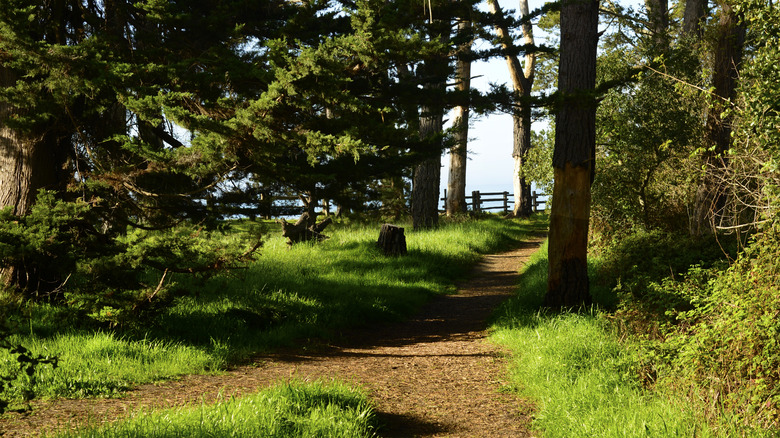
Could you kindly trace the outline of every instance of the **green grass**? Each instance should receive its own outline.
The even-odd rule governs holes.
[[[546,285],[547,264],[546,245],[533,258],[522,275],[518,295],[502,307],[493,326],[492,340],[512,350],[510,370],[512,389],[535,402],[536,409],[534,425],[547,437],[698,437],[719,436],[698,418],[682,397],[650,391],[643,388],[639,379],[639,361],[630,348],[618,340],[607,321],[609,315],[595,308],[579,313],[546,313],[538,310]],[[600,296],[595,301],[610,300],[609,296]]]
[[[376,420],[364,392],[346,384],[337,382],[291,382],[277,385],[254,394],[237,398],[225,397],[223,401],[213,404],[141,413],[127,420],[55,435],[59,438],[81,437],[98,438],[102,437],[123,438],[148,438],[249,437],[316,437],[353,438],[374,436]]]
[[[335,225],[325,231],[331,238],[318,244],[301,244],[289,248],[277,229],[271,229],[258,260],[246,269],[203,279],[181,277],[175,278],[185,294],[154,319],[132,329],[97,327],[84,316],[62,307],[45,304],[30,305],[15,312],[13,342],[27,346],[34,353],[59,357],[59,367],[42,366],[32,380],[22,376],[1,396],[18,402],[32,394],[37,398],[76,397],[116,397],[133,385],[168,379],[184,374],[218,372],[226,366],[248,360],[254,354],[275,348],[337,338],[342,330],[409,317],[433,295],[453,292],[455,282],[463,278],[482,254],[504,250],[546,227],[546,216],[530,221],[502,220],[494,217],[485,220],[453,222],[434,230],[416,232],[407,227],[406,235],[409,254],[403,257],[384,257],[376,247],[380,224]],[[19,366],[8,357],[0,355],[0,373]]]

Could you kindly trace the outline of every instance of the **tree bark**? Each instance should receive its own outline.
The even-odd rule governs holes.
[[[466,193],[466,176],[469,122],[469,103],[467,102],[455,108],[454,128],[455,132],[455,144],[450,150],[450,163],[446,204],[446,215],[450,215],[467,212]],[[457,82],[455,89],[467,95],[470,89],[471,61],[463,58],[471,53],[471,39],[466,43],[462,44],[459,49],[459,57],[456,62],[456,77]],[[458,21],[458,33],[464,33],[469,31],[470,23],[466,18]]]
[[[526,53],[522,65],[518,57],[507,52],[505,56],[516,97],[515,104],[517,108],[513,116],[513,153],[514,166],[513,181],[514,199],[513,216],[518,217],[529,217],[533,211],[533,201],[531,197],[531,185],[525,178],[523,168],[526,157],[532,146],[531,141],[531,108],[524,97],[530,96],[534,80],[536,57],[536,53]],[[506,50],[512,47],[511,34],[506,26],[499,24],[495,28],[500,39],[502,48]],[[531,22],[527,22],[522,25],[523,45],[535,45]],[[497,0],[492,0],[488,2],[490,13],[498,17],[504,17]],[[521,17],[527,17],[529,13],[528,0],[520,0],[519,5]]]
[[[559,91],[562,95],[562,103],[556,118],[556,133],[553,163],[555,180],[551,215],[548,254],[549,261],[548,286],[543,305],[553,308],[565,308],[585,305],[591,302],[587,269],[587,243],[589,224],[591,189],[594,174],[596,97],[594,93],[596,72],[596,53],[598,38],[598,0],[570,0],[563,3],[561,11],[561,38],[559,76]]]
[[[531,148],[531,115],[530,107],[522,107],[520,115],[516,114],[513,115],[513,149],[514,171],[513,180],[514,200],[513,215],[516,217],[529,217],[533,212],[533,202],[530,184],[525,177],[524,170],[524,166],[527,155]]]
[[[668,35],[669,17],[668,0],[645,0],[649,24],[649,28],[652,33],[652,38],[655,45],[655,52],[660,53],[666,53],[669,44]]]
[[[419,134],[421,139],[426,140],[436,138],[438,153],[425,160],[414,168],[412,180],[413,184],[411,196],[411,209],[413,229],[431,228],[438,225],[439,215],[438,211],[439,191],[441,176],[441,134],[443,130],[443,102],[439,101],[421,106],[419,122]],[[425,87],[429,89],[444,92],[449,71],[447,54],[440,53],[424,61],[421,72],[426,81]],[[431,33],[445,40],[449,40],[449,25],[442,22],[433,21],[435,30]]]
[[[439,154],[424,161],[415,167],[413,175],[413,184],[411,206],[413,229],[431,228],[437,226],[439,216],[438,211],[439,189],[441,174],[441,158]],[[442,131],[443,125],[442,113],[423,115],[420,121],[420,135],[424,138],[431,135],[436,135]],[[424,108],[423,113],[427,112]]]
[[[389,224],[383,224],[380,229],[380,233],[377,244],[383,251],[385,255],[399,256],[407,254],[407,247],[404,232],[404,228]]]
[[[58,166],[56,149],[56,139],[45,131],[29,134],[23,133],[5,123],[16,115],[24,115],[26,111],[4,102],[0,102],[0,208],[11,206],[15,215],[23,216],[29,213],[34,203],[39,189],[56,187],[61,170]],[[16,74],[9,69],[0,66],[0,87],[5,88],[16,84]]]
[[[738,22],[736,14],[730,5],[724,2],[719,13],[718,36],[714,50],[713,80],[714,94],[717,96],[708,111],[706,126],[706,136],[709,147],[704,156],[704,173],[697,192],[694,210],[693,235],[700,235],[716,231],[717,226],[728,219],[723,215],[727,196],[717,182],[717,173],[723,172],[728,164],[726,154],[731,146],[731,129],[732,117],[723,115],[730,102],[736,95],[736,89],[744,44],[745,30]]]
[[[695,35],[702,36],[702,28],[707,12],[708,0],[686,0],[683,19],[683,35]]]
[[[27,111],[5,102],[0,102],[0,209],[10,207],[14,215],[23,216],[29,214],[35,202],[39,189],[60,189],[64,186],[63,169],[67,156],[59,149],[61,138],[57,134],[56,126],[39,127],[38,132],[24,132],[6,123],[16,115],[24,115]],[[0,281],[6,285],[33,292],[41,288],[46,289],[56,286],[57,280],[45,272],[45,267],[22,266],[9,266],[0,269]],[[10,69],[0,65],[0,88],[12,86],[16,83],[18,75]]]

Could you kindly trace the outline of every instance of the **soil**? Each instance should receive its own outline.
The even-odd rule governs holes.
[[[538,247],[542,240],[534,239],[509,252],[485,256],[468,281],[458,286],[458,294],[436,297],[414,319],[346,334],[339,343],[279,352],[258,357],[252,365],[241,366],[220,375],[189,375],[173,381],[139,386],[120,399],[60,400],[36,402],[33,411],[26,414],[10,414],[0,419],[0,434],[4,437],[26,437],[90,422],[114,421],[142,409],[159,408],[198,404],[227,396],[244,394],[289,379],[314,380],[338,379],[358,384],[366,389],[380,421],[379,437],[526,437],[534,435],[529,426],[533,408],[529,401],[520,399],[506,390],[507,352],[486,340],[486,320],[494,309],[515,291],[519,268]]]

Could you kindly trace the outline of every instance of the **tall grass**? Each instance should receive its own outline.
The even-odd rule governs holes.
[[[307,437],[361,438],[373,436],[376,420],[365,394],[360,390],[339,382],[324,383],[320,382],[291,382],[280,384],[254,394],[237,398],[228,398],[216,404],[187,407],[138,414],[127,420],[56,434],[57,438],[100,438],[104,437],[121,438],[153,438],[244,437],[248,438],[265,437],[272,438]]]
[[[410,316],[433,295],[453,292],[455,282],[464,277],[482,254],[506,249],[546,227],[545,217],[539,217],[534,222],[494,219],[448,223],[437,229],[417,232],[407,229],[408,256],[386,258],[375,246],[380,224],[335,225],[327,230],[331,238],[318,244],[301,244],[289,247],[278,230],[271,229],[258,260],[246,269],[203,279],[179,277],[175,279],[184,294],[156,318],[130,330],[104,327],[96,329],[94,323],[84,324],[85,316],[60,306],[35,304],[20,310],[13,342],[27,346],[36,354],[57,355],[60,365],[54,370],[43,366],[31,387],[25,387],[25,381],[15,382],[7,392],[15,397],[86,397],[116,396],[132,385],[170,378],[183,374],[215,372],[250,358],[256,353],[282,346],[290,346],[313,339],[329,340],[338,337],[342,330]],[[19,366],[7,357],[0,356],[0,371]]]
[[[627,346],[618,341],[607,320],[608,316],[597,307],[578,313],[549,313],[537,310],[546,287],[547,262],[546,244],[531,260],[522,274],[518,294],[501,309],[494,325],[491,339],[513,351],[510,372],[513,389],[534,401],[537,407],[534,424],[545,437],[700,437],[718,436],[717,432],[700,421],[684,400],[671,394],[661,394],[644,389],[638,377],[638,360]],[[610,300],[609,296],[600,296],[597,301]]]

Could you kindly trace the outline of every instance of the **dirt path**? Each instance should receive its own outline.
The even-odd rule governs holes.
[[[253,366],[243,366],[221,376],[186,376],[176,381],[142,386],[118,400],[69,400],[39,403],[31,414],[0,419],[0,434],[4,437],[38,436],[42,431],[65,427],[74,427],[85,421],[109,421],[130,413],[140,407],[171,407],[213,399],[220,395],[238,395],[256,390],[284,379],[339,379],[357,383],[367,389],[383,427],[378,432],[381,437],[531,437],[527,428],[531,410],[528,403],[510,394],[500,392],[506,371],[505,353],[485,340],[485,321],[496,306],[514,291],[519,268],[538,247],[540,241],[534,240],[511,252],[486,256],[470,280],[460,286],[458,295],[443,296],[432,300],[414,320],[352,334],[342,343],[309,351],[286,352],[259,357]]]

